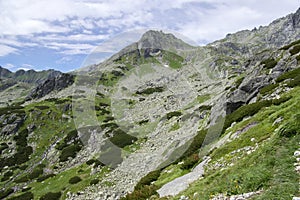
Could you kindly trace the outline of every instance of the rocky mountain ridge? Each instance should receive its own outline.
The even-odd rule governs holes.
[[[300,32],[299,21],[300,9],[297,12],[275,21],[268,26],[250,31],[242,31],[203,47],[193,47],[172,35],[157,31],[147,31],[139,41],[125,48],[105,62],[95,65],[84,71],[73,75],[59,75],[38,85],[31,95],[34,100],[22,105],[15,105],[0,109],[1,167],[1,189],[0,198],[15,199],[119,199],[126,200],[159,199],[284,199],[300,196],[299,186],[298,161],[294,156],[299,148],[300,84]],[[3,70],[8,77],[10,72]]]

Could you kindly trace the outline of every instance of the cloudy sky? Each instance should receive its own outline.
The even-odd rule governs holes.
[[[86,57],[104,42],[126,31],[154,29],[173,30],[180,33],[201,45],[223,38],[228,33],[232,33],[244,29],[252,29],[261,25],[266,25],[275,19],[296,11],[300,4],[299,0],[276,1],[272,0],[50,0],[0,0],[0,65],[14,71],[21,68],[39,70],[52,68],[64,71],[69,71],[80,67]],[[103,49],[104,55],[108,55],[116,49],[114,48]],[[120,39],[120,44],[137,38],[128,36],[128,40]]]

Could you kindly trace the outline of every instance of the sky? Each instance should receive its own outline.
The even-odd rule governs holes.
[[[82,66],[87,56],[95,51],[99,52],[98,61],[115,52],[128,43],[136,41],[143,31],[151,29],[174,31],[185,36],[198,45],[203,45],[225,37],[229,33],[233,33],[237,31],[267,25],[274,20],[296,11],[300,4],[299,0],[276,1],[272,0],[50,0],[0,0],[0,66],[7,68],[12,71],[22,69],[26,70],[31,69],[37,70],[54,69],[66,72],[77,69]]]

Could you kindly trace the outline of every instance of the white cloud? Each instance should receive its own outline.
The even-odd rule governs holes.
[[[17,53],[18,51],[18,49],[5,45],[0,44],[0,57],[3,56],[5,56],[12,53]]]
[[[142,28],[173,29],[199,43],[204,42],[211,42],[217,39],[220,39],[230,32],[234,32],[243,29],[250,29],[260,25],[266,25],[273,20],[296,10],[299,5],[299,0],[293,0],[278,1],[266,0],[249,0],[245,1],[237,0],[154,0],[150,1],[144,0],[104,0],[100,1],[90,0],[53,0],[49,1],[45,0],[12,0],[8,1],[4,0],[0,0],[0,56],[3,56],[20,51],[24,47],[37,46],[44,47],[56,50],[61,53],[66,55],[87,54],[93,50],[95,46],[116,34],[133,29]],[[109,44],[102,50],[106,52],[117,49],[127,42],[119,39],[119,43]]]
[[[14,65],[10,63],[7,63],[3,65],[3,67],[10,70],[16,67],[14,66],[16,65]]]

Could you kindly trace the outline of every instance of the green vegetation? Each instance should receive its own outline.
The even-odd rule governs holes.
[[[137,142],[137,138],[124,132],[124,131],[120,129],[117,129],[113,131],[113,136],[109,138],[110,141],[117,146],[121,148],[124,148],[125,146],[133,144],[136,140]]]
[[[300,68],[296,68],[298,69],[294,69],[284,73],[277,78],[276,81],[278,83],[282,82],[287,79],[295,79],[296,77],[299,78],[300,74]]]
[[[262,109],[263,108],[273,105],[278,105],[287,101],[291,98],[289,97],[283,97],[279,99],[267,100],[259,101],[254,103],[245,105],[239,108],[230,114],[226,116],[223,128],[223,133],[229,127],[230,127],[233,122],[240,122],[245,117],[252,116]]]
[[[95,185],[99,183],[99,179],[94,179],[90,181],[90,185]]]
[[[150,185],[153,182],[157,180],[160,175],[161,171],[160,170],[156,170],[154,171],[153,171],[149,173],[140,180],[135,187],[135,190],[138,190],[142,188],[146,185]]]
[[[55,176],[55,174],[49,174],[42,176],[37,179],[37,182],[41,182],[47,179]]]
[[[281,48],[279,49],[282,50],[287,50],[293,46],[299,44],[300,44],[300,40],[299,40],[292,42],[292,43]]]
[[[59,200],[62,194],[60,193],[62,192],[49,192],[47,193],[40,198],[40,200]]]
[[[34,199],[34,194],[31,192],[27,192],[25,193],[24,193],[18,196],[14,196],[14,197],[7,199],[10,200],[30,200]]]
[[[166,118],[169,120],[174,117],[178,117],[182,115],[182,112],[180,111],[174,111],[170,112],[166,114]]]
[[[210,94],[207,94],[199,96],[198,95],[197,99],[200,104],[210,99],[210,97],[211,99]]]
[[[242,76],[240,77],[236,80],[234,84],[237,89],[241,84],[243,81],[245,77],[246,76]]]
[[[163,61],[168,63],[169,67],[174,69],[178,69],[182,67],[182,63],[184,60],[184,58],[176,54],[169,51],[162,51],[163,55]]]
[[[269,58],[267,59],[262,61],[261,64],[265,66],[262,66],[267,69],[271,69],[275,67],[277,65],[277,61],[273,58]]]
[[[189,188],[172,199],[179,199],[181,195],[185,195],[191,199],[195,198],[206,199],[211,199],[214,195],[221,194],[228,196],[250,192],[262,190],[262,192],[251,199],[290,199],[291,197],[299,195],[299,182],[297,173],[294,166],[295,159],[293,155],[295,151],[299,148],[300,135],[300,131],[299,92],[300,88],[297,87],[284,96],[292,96],[288,103],[281,104],[278,102],[265,109],[260,110],[252,118],[236,124],[230,131],[234,133],[239,130],[242,130],[250,124],[257,123],[255,127],[249,129],[237,138],[216,149],[214,149],[210,156],[212,160],[206,170],[205,179],[200,179],[191,184]],[[245,151],[237,151],[249,146],[256,147],[255,143],[259,144],[256,150],[249,154]],[[274,125],[274,121],[280,117],[285,120],[279,124]],[[217,163],[222,164],[220,168],[210,168]],[[251,141],[253,137],[255,142]]]
[[[270,92],[272,91],[280,85],[277,83],[275,84],[271,84],[264,87],[259,90],[260,94],[264,95],[272,93]]]
[[[83,180],[79,177],[77,176],[75,176],[69,179],[69,181],[70,184],[75,184]]]
[[[7,189],[3,191],[2,189],[0,192],[0,199],[4,199],[5,198],[14,192],[15,191],[11,188]]]
[[[159,187],[155,185],[151,184],[153,182],[157,180],[160,175],[161,170],[156,170],[149,173],[138,182],[133,192],[126,195],[125,197],[121,198],[121,200],[144,200],[148,199],[153,195],[157,194],[156,190],[160,188]]]
[[[77,154],[81,149],[82,148],[80,144],[72,144],[68,146],[63,149],[60,156],[59,155],[60,162],[64,162],[68,160],[69,157],[74,158],[75,158]]]
[[[135,94],[144,95],[149,95],[157,92],[159,93],[164,91],[164,87],[155,87],[151,88],[147,88],[143,90],[135,92],[137,93]]]
[[[292,55],[298,54],[300,51],[300,45],[297,45],[295,46],[289,51],[291,54]]]
[[[170,131],[175,131],[179,129],[180,129],[180,125],[177,121],[174,125],[173,124],[169,131],[172,132]]]

